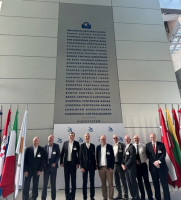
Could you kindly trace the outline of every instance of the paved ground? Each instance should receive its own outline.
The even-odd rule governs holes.
[[[170,188],[171,192],[170,191],[171,195],[171,200],[181,200],[181,191],[177,191],[179,190],[177,189]],[[57,193],[57,200],[63,200],[65,199],[64,190],[58,190]],[[101,190],[100,188],[96,188],[96,191],[95,200],[100,200],[104,199],[102,197]],[[81,189],[77,189],[76,196],[76,200],[80,200],[84,199],[82,197],[82,191]],[[51,200],[51,196],[50,189],[48,189],[48,193],[47,200]],[[21,190],[18,195],[18,196],[17,200],[22,200],[21,194]],[[39,196],[37,200],[41,200],[41,188],[39,191]],[[10,196],[6,199],[9,200],[13,200],[13,196]],[[115,190],[115,196],[117,195],[116,188]],[[89,195],[89,191],[88,189],[88,193]]]

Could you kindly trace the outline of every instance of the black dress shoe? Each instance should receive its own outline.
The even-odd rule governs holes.
[[[95,198],[91,198],[91,200],[95,200]]]
[[[124,199],[120,196],[116,196],[118,197],[113,198],[113,200],[117,200]]]

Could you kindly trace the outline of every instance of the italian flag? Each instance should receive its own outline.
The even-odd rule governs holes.
[[[14,188],[15,172],[15,150],[16,138],[18,127],[18,111],[17,109],[14,121],[13,128],[10,135],[10,139],[9,141],[8,148],[4,165],[2,173],[2,176],[0,186],[2,188],[2,192],[3,198],[5,198],[9,195],[14,192]]]

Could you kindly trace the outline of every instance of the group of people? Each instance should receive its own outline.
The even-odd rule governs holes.
[[[46,200],[47,196],[47,187],[50,176],[51,190],[51,196],[52,200],[56,200],[56,180],[58,164],[60,159],[60,166],[64,168],[65,190],[65,196],[66,200],[75,200],[76,188],[76,172],[79,167],[82,173],[83,183],[82,192],[83,190],[83,200],[87,200],[87,189],[88,175],[89,173],[90,187],[90,199],[95,200],[95,171],[97,168],[101,182],[102,194],[103,200],[128,199],[128,187],[133,200],[145,200],[145,188],[149,200],[153,200],[153,193],[150,185],[148,172],[147,159],[149,160],[149,169],[153,182],[156,200],[161,200],[160,185],[160,181],[162,186],[164,195],[164,200],[170,200],[170,196],[168,184],[168,169],[165,161],[166,151],[163,143],[157,141],[155,133],[150,133],[150,142],[145,145],[141,143],[138,135],[134,135],[134,143],[131,142],[131,137],[127,135],[124,138],[125,144],[119,141],[118,135],[114,134],[113,137],[113,146],[107,143],[105,134],[100,136],[100,144],[96,148],[94,144],[90,143],[90,134],[86,132],[84,136],[85,142],[79,146],[79,142],[75,141],[75,133],[71,132],[69,135],[69,141],[64,142],[61,153],[60,152],[59,145],[54,143],[54,138],[53,134],[48,137],[48,144],[43,147],[39,146],[39,139],[37,136],[33,138],[33,146],[27,148],[25,153],[24,168],[24,176],[25,176],[23,192],[23,200],[29,200],[29,193],[31,178],[33,178],[32,200],[36,200],[38,196],[38,188],[39,176],[43,170],[44,172],[44,178],[41,199]],[[116,186],[119,195],[114,198],[113,175]],[[121,182],[124,190],[122,192]],[[71,191],[70,188],[70,179],[71,181]],[[141,195],[139,197],[139,190]]]

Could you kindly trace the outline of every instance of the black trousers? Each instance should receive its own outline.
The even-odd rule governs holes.
[[[65,193],[66,199],[73,199],[73,200],[75,199],[76,187],[76,164],[72,163],[71,161],[67,161],[64,165],[64,170],[65,186]],[[72,189],[70,193],[70,177],[71,179],[71,183]]]
[[[42,200],[46,200],[47,194],[47,189],[49,178],[50,176],[51,190],[51,199],[54,200],[56,199],[56,179],[57,171],[57,167],[52,167],[49,165],[47,165],[44,171],[44,179],[42,192],[42,196],[41,198]]]
[[[124,198],[128,198],[128,189],[126,181],[125,172],[122,168],[121,166],[120,166],[116,163],[115,162],[114,169],[114,176],[116,187],[118,192],[118,196],[121,197],[122,197],[122,192],[120,180],[120,178],[123,186],[124,195]]]
[[[138,188],[136,180],[136,168],[134,171],[129,169],[127,169],[126,172],[126,177],[128,185],[130,192],[131,195],[134,200],[137,200],[141,199],[139,197]]]
[[[148,173],[148,168],[146,163],[145,162],[143,163],[135,165],[137,166],[137,177],[138,185],[141,195],[141,199],[145,199],[145,192],[144,188],[143,181],[144,180],[145,187],[147,192],[148,198],[149,200],[153,200],[153,196],[149,180]]]
[[[24,183],[23,194],[23,198],[21,199],[25,200],[29,200],[29,194],[30,186],[31,178],[33,178],[33,182],[32,193],[32,200],[36,200],[38,196],[38,190],[39,176],[37,174],[37,170],[36,172],[32,173],[34,172],[30,173],[28,171],[28,175],[29,176],[25,177]]]
[[[154,171],[150,170],[150,171],[152,178],[155,191],[155,196],[156,200],[161,200],[160,185],[160,183],[161,182],[162,187],[163,189],[164,196],[164,200],[170,200],[170,194],[168,184],[168,175],[166,171],[161,168],[160,169],[152,170]],[[159,182],[159,179],[160,181],[160,182]]]
[[[88,174],[89,172],[90,187],[90,196],[92,199],[95,195],[95,188],[94,184],[95,170],[93,169],[85,169],[85,172],[83,174],[83,199],[86,200],[87,198],[87,184]]]

